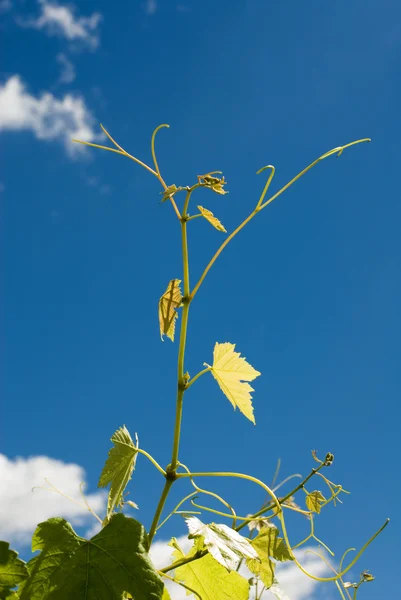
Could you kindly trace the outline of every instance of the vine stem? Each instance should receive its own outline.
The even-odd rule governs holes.
[[[356,144],[372,141],[368,138],[364,138],[333,149],[320,156],[299,173],[277,192],[271,197],[267,201],[263,202],[265,196],[275,173],[275,169],[271,164],[257,171],[260,173],[270,167],[271,172],[267,182],[255,208],[249,216],[228,236],[215,253],[207,265],[192,292],[191,299],[195,296],[207,274],[221,253],[228,244],[256,214],[272,202],[300,178],[321,161],[336,153],[339,157],[345,149]]]
[[[326,465],[322,462],[318,467],[313,469],[308,476],[304,478],[302,482],[292,490],[287,495],[280,499],[280,504],[284,504],[290,497],[296,494],[299,490],[303,488],[306,483],[318,472]],[[272,502],[255,513],[249,517],[249,522],[260,516],[266,512],[274,508],[274,502]],[[239,531],[248,524],[245,522],[237,526],[236,530]]]
[[[199,378],[206,373],[211,371],[212,369],[213,368],[209,367],[201,371],[195,376],[191,379],[190,380],[186,386],[186,389],[190,389],[188,388]]]
[[[190,301],[189,261],[188,256],[187,223],[187,211],[192,190],[189,190],[185,200],[182,215],[180,216],[181,224],[183,270],[184,294],[182,301],[183,305],[177,366],[177,391],[175,419],[172,456],[170,464],[166,470],[166,480],[149,532],[149,547],[152,542],[157,529],[158,523],[171,487],[177,477],[176,472],[178,465],[178,458],[181,428],[184,393],[186,388],[186,384],[184,376],[184,363],[188,321]]]
[[[165,484],[156,509],[148,535],[148,542],[150,547],[157,529],[157,526],[162,512],[169,492],[174,480],[172,479],[166,479]]]

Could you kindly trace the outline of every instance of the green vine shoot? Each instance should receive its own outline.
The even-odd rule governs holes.
[[[317,536],[317,518],[327,505],[339,503],[349,492],[327,475],[333,468],[334,455],[330,452],[321,458],[313,451],[311,469],[307,477],[291,476],[277,484],[279,464],[271,486],[250,474],[234,472],[205,471],[195,472],[181,460],[187,460],[180,452],[180,441],[184,418],[184,397],[199,378],[212,376],[232,406],[255,424],[251,382],[261,375],[237,350],[234,343],[217,342],[196,375],[191,378],[186,369],[187,334],[190,311],[203,282],[225,248],[247,225],[292,185],[322,161],[370,140],[366,137],[335,148],[319,156],[273,195],[267,196],[275,174],[275,167],[269,164],[256,172],[267,176],[262,192],[249,215],[230,234],[213,212],[199,204],[196,211],[192,209],[194,192],[203,189],[221,195],[227,194],[227,183],[220,170],[196,176],[191,186],[168,184],[160,171],[155,148],[156,135],[169,125],[163,124],[155,129],[151,137],[152,166],[147,164],[122,148],[102,125],[102,130],[110,142],[110,147],[74,139],[77,143],[125,156],[158,179],[161,186],[161,201],[170,203],[178,221],[182,250],[182,271],[180,278],[166,279],[166,287],[159,300],[160,335],[174,341],[179,327],[174,429],[170,456],[165,467],[146,450],[140,448],[138,437],[133,437],[124,425],[111,436],[112,446],[99,479],[99,487],[109,488],[106,515],[96,515],[84,498],[85,506],[99,523],[100,530],[90,541],[78,536],[69,523],[61,518],[52,518],[38,524],[32,540],[32,551],[38,553],[26,564],[6,542],[0,542],[0,598],[11,600],[167,600],[171,597],[164,583],[172,581],[184,588],[189,596],[203,600],[262,600],[267,589],[279,599],[283,597],[276,568],[277,563],[292,561],[306,577],[335,586],[341,600],[355,600],[365,584],[375,580],[369,571],[363,571],[358,582],[349,581],[348,576],[366,549],[387,525],[388,519],[374,532],[360,549],[348,548],[338,562],[327,543]],[[127,488],[140,455],[150,461],[159,474],[163,484],[159,498],[154,498],[154,515],[148,531],[139,521],[124,514],[125,506],[136,507],[135,502],[126,500]],[[250,482],[266,493],[266,501],[256,513],[240,515],[226,499],[203,486],[203,478],[233,478]],[[203,218],[225,238],[205,267],[197,282],[190,281],[188,237],[192,219]],[[150,547],[163,527],[175,515],[184,516],[193,548],[185,554],[174,537],[170,540],[171,561],[160,569],[155,569],[149,555]],[[312,550],[328,567],[330,576],[319,577],[309,572],[300,559],[298,550],[311,541],[316,542],[323,550]],[[303,540],[296,540],[287,527],[286,516],[294,512],[301,518],[309,520],[310,532]],[[181,488],[184,496],[170,513],[165,514],[165,505],[173,485]],[[285,495],[279,495],[280,487],[295,477],[298,483]],[[207,506],[210,498],[220,502],[220,510]],[[48,481],[51,490],[58,490]]]

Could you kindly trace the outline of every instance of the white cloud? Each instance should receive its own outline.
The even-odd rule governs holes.
[[[154,15],[156,12],[158,7],[157,4],[156,0],[146,0],[144,7],[145,11],[148,15]]]
[[[82,497],[79,490],[80,483],[85,480],[85,473],[82,467],[76,464],[69,464],[44,456],[9,459],[4,455],[0,454],[0,521],[1,538],[13,543],[29,545],[31,537],[38,523],[56,516],[61,516],[67,519],[76,526],[97,522],[84,506]],[[103,491],[85,495],[91,508],[102,518],[104,512],[107,494]],[[55,492],[39,489],[31,490],[35,486],[49,487],[43,479],[48,479],[52,485],[78,502],[83,506],[79,506]]]
[[[69,84],[75,80],[76,76],[75,68],[73,64],[67,57],[64,53],[59,53],[56,57],[57,62],[61,65],[61,72],[58,80],[60,84],[61,83]]]
[[[10,11],[12,9],[12,5],[11,0],[0,0],[0,14]]]
[[[0,85],[0,130],[19,131],[32,131],[37,139],[49,141],[56,140],[61,141],[70,155],[82,152],[84,146],[72,142],[73,137],[84,141],[92,141],[96,139],[102,139],[101,135],[95,133],[93,129],[94,119],[87,107],[82,97],[68,94],[59,99],[49,92],[45,92],[36,97],[28,93],[25,86],[17,74],[8,79],[4,85]]]
[[[325,590],[329,584],[321,584],[303,574],[297,566],[292,562],[277,564],[276,574],[280,584],[281,589],[287,597],[285,600],[310,600],[314,592],[319,591],[319,597],[322,598],[320,590]],[[306,570],[317,576],[327,575],[329,570],[326,564],[314,554],[305,554],[305,550],[297,550],[295,553],[297,558]],[[169,547],[167,541],[156,541],[151,547],[150,554],[152,561],[157,569],[167,566],[172,560],[172,555],[173,549]],[[186,600],[187,598],[185,589],[171,581],[163,579],[171,595],[172,600]],[[188,552],[192,545],[192,541],[185,536],[177,538],[178,543],[184,552]],[[245,577],[249,579],[252,575],[245,566],[239,572]],[[267,600],[276,598],[272,593],[266,592],[263,597]]]
[[[87,17],[79,17],[74,15],[75,9],[74,7],[57,4],[48,0],[37,0],[40,6],[41,12],[37,18],[17,19],[17,23],[21,26],[39,30],[43,30],[50,35],[54,35],[65,38],[70,41],[79,41],[84,43],[93,49],[97,47],[99,43],[99,34],[98,29],[103,16],[96,11]]]

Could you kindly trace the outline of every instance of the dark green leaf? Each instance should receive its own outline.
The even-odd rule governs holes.
[[[9,543],[0,540],[0,598],[3,599],[14,595],[11,590],[29,576],[29,572],[25,562],[18,558],[18,552],[9,549]]]
[[[147,553],[148,542],[146,533],[142,525],[136,520],[119,513],[113,516],[106,527],[89,541],[77,536],[70,524],[63,519],[51,519],[39,525],[34,536],[34,550],[41,549],[41,554],[28,563],[30,576],[23,588],[20,600],[106,600],[120,599],[125,591],[136,600],[162,600],[163,584],[152,564]]]

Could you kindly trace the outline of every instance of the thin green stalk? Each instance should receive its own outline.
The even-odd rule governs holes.
[[[313,476],[325,466],[324,462],[322,462],[319,467],[312,469],[311,473],[297,486],[290,492],[285,496],[279,500],[280,505],[284,504],[287,500],[301,489]],[[251,521],[272,509],[275,507],[275,503],[271,502],[249,517],[249,521]],[[239,531],[248,524],[245,522],[237,527],[236,530]]]
[[[138,448],[136,448],[136,451],[141,454],[147,457],[150,462],[154,465],[161,474],[165,476],[166,474],[166,472],[157,462],[150,454],[143,450]]]
[[[254,210],[225,240],[213,256],[204,270],[198,282],[194,288],[191,295],[191,299],[193,299],[200,287],[207,274],[225,247],[254,216],[279,196],[294,183],[316,165],[321,161],[334,154],[341,155],[344,149],[359,143],[372,141],[368,137],[331,150],[324,154],[314,161],[299,173],[268,200],[262,204],[263,200],[273,178],[275,173],[275,168],[270,164],[257,172],[260,173],[269,167],[271,169],[271,173],[260,198]]]
[[[181,582],[177,579],[168,575],[161,570],[158,572],[162,575],[160,576],[167,578],[172,581],[179,585],[188,591],[193,594],[201,600],[202,600],[202,597],[193,589],[185,584]]]
[[[149,534],[149,539],[151,543],[155,534],[162,511],[172,484],[176,477],[176,471],[178,464],[178,455],[181,432],[181,428],[183,404],[183,398],[185,389],[184,368],[185,349],[186,343],[189,308],[190,303],[189,292],[190,288],[187,231],[186,213],[188,206],[191,192],[188,192],[181,217],[182,248],[183,266],[184,293],[179,345],[177,371],[177,389],[176,410],[174,432],[172,455],[171,461],[166,474],[167,479],[153,519]]]
[[[156,531],[157,531],[175,514],[176,514],[180,506],[189,499],[195,496],[196,496],[197,492],[192,492],[182,499],[175,507],[171,512],[157,527]]]
[[[153,540],[162,511],[172,484],[174,480],[172,479],[166,479],[164,487],[158,504],[156,510],[148,535],[149,545],[150,546]]]
[[[169,471],[174,474],[178,465],[178,456],[181,431],[181,427],[183,403],[183,397],[185,389],[184,372],[184,362],[190,299],[189,263],[188,252],[186,212],[188,207],[191,192],[188,192],[184,205],[181,223],[182,239],[183,273],[184,287],[183,306],[181,323],[180,336],[178,359],[178,382],[174,436],[172,456]]]
[[[206,373],[212,370],[212,369],[213,368],[209,367],[200,372],[190,380],[186,386],[186,389],[190,389],[188,388],[200,377]]]
[[[170,565],[159,570],[161,573],[165,573],[169,571],[173,570],[181,566],[199,559],[208,554],[208,550],[206,548],[205,550],[199,551],[195,554],[192,556],[179,559]]]

